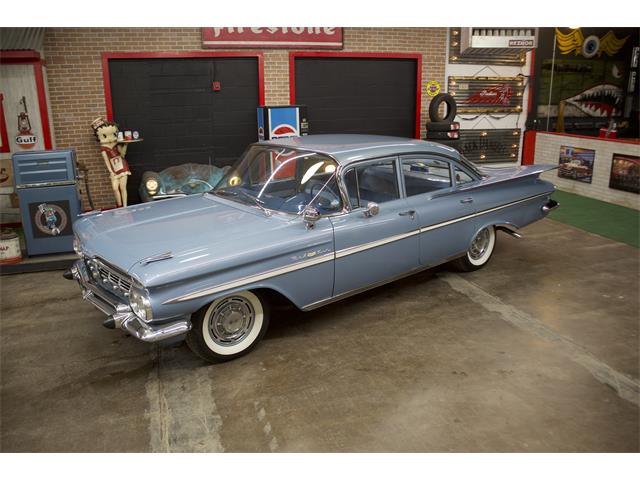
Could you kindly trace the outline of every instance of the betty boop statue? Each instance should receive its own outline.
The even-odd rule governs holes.
[[[99,143],[102,157],[109,172],[112,187],[118,207],[127,206],[127,178],[131,173],[127,162],[125,158],[127,148],[127,144],[118,143],[118,125],[112,122],[106,121],[102,118],[98,118],[92,122],[92,127]]]

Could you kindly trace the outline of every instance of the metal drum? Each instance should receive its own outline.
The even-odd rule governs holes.
[[[5,264],[10,264],[19,263],[22,259],[19,236],[15,231],[8,229],[3,229],[0,233],[0,265]]]

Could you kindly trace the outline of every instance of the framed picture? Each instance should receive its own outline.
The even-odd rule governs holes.
[[[609,185],[610,188],[632,192],[638,194],[640,193],[640,157],[620,154],[613,154],[612,161]]]
[[[586,149],[569,146],[561,146],[560,151],[559,162],[558,177],[570,179],[586,183],[592,183],[593,167],[595,160],[595,150]]]

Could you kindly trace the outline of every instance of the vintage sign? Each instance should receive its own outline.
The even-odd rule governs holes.
[[[640,194],[640,157],[636,156],[617,154],[613,154],[609,186],[611,188]]]
[[[486,130],[474,129],[464,129],[459,131],[460,133],[459,147],[456,147],[470,160],[476,163],[516,162],[519,158],[520,136],[521,132],[520,129],[490,129]]]
[[[326,49],[341,49],[343,45],[343,33],[341,27],[202,27],[202,42],[203,48],[303,48]]]
[[[18,114],[18,134],[15,138],[15,142],[20,148],[27,149],[33,148],[37,142],[37,137],[32,133],[32,129],[29,118],[26,102],[26,98],[23,96],[20,101],[23,106],[23,111]]]
[[[70,218],[70,209],[68,200],[62,200],[45,203],[32,203],[28,206],[33,228],[33,234],[35,238],[45,238],[50,236],[67,235],[72,234]]]
[[[426,94],[432,97],[433,97],[439,94],[441,90],[441,86],[439,82],[434,80],[430,80],[425,86]]]
[[[522,111],[523,105],[524,77],[518,76],[516,77],[449,77],[448,91],[456,100],[458,113],[517,113]]]
[[[593,170],[595,159],[595,150],[562,145],[560,149],[559,162],[558,177],[570,179],[586,183],[592,183]]]

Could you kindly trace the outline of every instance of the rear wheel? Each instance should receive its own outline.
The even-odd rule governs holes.
[[[192,328],[186,339],[187,344],[194,353],[209,362],[224,362],[241,356],[249,352],[262,338],[267,330],[269,317],[268,305],[259,294],[248,291],[243,291],[219,298],[195,313],[192,318]]]
[[[456,259],[453,263],[460,271],[473,271],[482,268],[490,259],[495,246],[496,238],[495,228],[492,226],[484,228],[478,232],[472,241],[467,253],[463,257]]]

